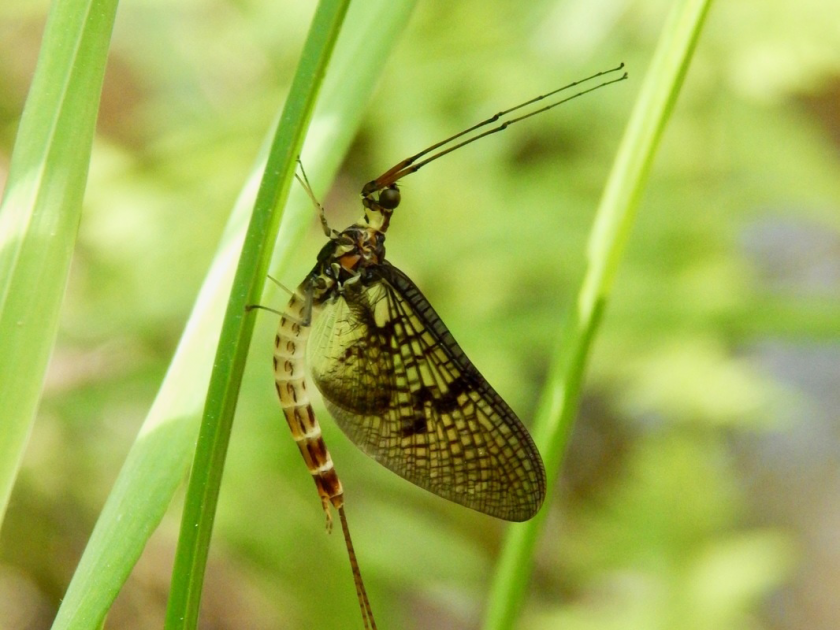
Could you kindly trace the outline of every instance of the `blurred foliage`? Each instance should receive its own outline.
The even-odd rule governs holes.
[[[581,416],[540,548],[522,628],[616,629],[695,628],[833,628],[840,613],[834,587],[840,581],[838,424],[840,361],[840,57],[824,0],[744,0],[715,4],[663,144],[591,363]],[[275,0],[140,1],[120,6],[104,93],[83,222],[44,400],[0,541],[0,618],[8,628],[47,628],[106,495],[158,387],[234,199],[292,75],[313,6]],[[592,212],[668,6],[666,0],[513,3],[496,0],[452,3],[423,1],[382,79],[367,120],[326,203],[332,224],[341,227],[357,218],[359,186],[403,157],[508,105],[624,60],[632,81],[529,121],[433,164],[405,182],[404,201],[388,235],[389,257],[421,286],[475,363],[528,423],[558,327],[580,280]],[[274,398],[269,358],[276,319],[264,314],[258,327],[235,426],[207,579],[204,628],[358,628],[355,598],[342,544],[322,534],[322,512]],[[476,628],[504,524],[439,500],[399,480],[364,457],[325,419],[325,435],[348,491],[348,513],[374,608],[383,628]],[[0,177],[4,173],[38,48],[47,3],[13,0],[0,8]],[[176,501],[110,614],[107,628],[158,628],[162,622],[180,506]],[[323,238],[313,217],[311,235],[281,280],[291,287],[308,271]]]

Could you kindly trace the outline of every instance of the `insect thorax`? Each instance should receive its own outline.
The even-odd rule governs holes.
[[[354,224],[327,242],[318,255],[318,262],[305,282],[305,290],[311,294],[314,305],[318,305],[335,296],[365,285],[370,278],[370,269],[382,263],[385,257],[384,234],[376,228],[360,224]]]

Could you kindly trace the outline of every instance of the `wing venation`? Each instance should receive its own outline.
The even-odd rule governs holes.
[[[369,269],[369,281],[346,286],[343,294],[322,305],[309,346],[313,378],[336,422],[355,444],[386,467],[415,484],[445,498],[496,517],[515,521],[526,520],[536,514],[545,496],[545,473],[539,453],[522,422],[475,368],[417,286],[394,266],[386,262]]]

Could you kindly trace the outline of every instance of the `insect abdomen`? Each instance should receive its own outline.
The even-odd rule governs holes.
[[[305,382],[305,357],[310,328],[302,323],[309,318],[306,297],[298,290],[292,297],[281,318],[275,341],[274,362],[275,384],[283,411],[290,429],[316,485],[330,522],[329,503],[338,508],[343,505],[343,488],[338,478],[330,455],[322,438],[321,430],[310,403]]]

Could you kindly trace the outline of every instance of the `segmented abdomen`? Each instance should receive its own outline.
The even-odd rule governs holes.
[[[299,288],[293,295],[282,316],[275,341],[274,362],[275,383],[283,411],[295,440],[314,480],[328,518],[328,527],[330,519],[329,503],[339,509],[343,504],[343,489],[335,471],[331,457],[323,441],[321,431],[309,400],[305,382],[305,362],[306,346],[310,331],[309,326],[303,324],[309,317],[306,298]]]

